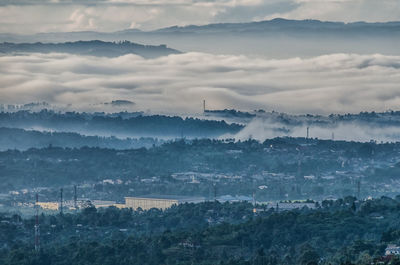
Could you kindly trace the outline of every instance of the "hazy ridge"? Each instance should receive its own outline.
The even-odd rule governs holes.
[[[0,43],[0,54],[3,53],[7,54],[14,53],[68,53],[82,55],[100,56],[111,57],[116,57],[128,54],[136,54],[146,58],[152,58],[180,53],[179,51],[169,48],[165,45],[154,46],[150,45],[145,45],[134,43],[128,41],[118,42],[106,42],[98,40],[93,40],[89,41],[80,41],[60,43],[43,43],[39,42],[35,43],[8,43],[10,42]]]

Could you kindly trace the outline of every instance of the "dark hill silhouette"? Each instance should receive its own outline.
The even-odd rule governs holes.
[[[62,53],[69,53],[73,54],[97,56],[112,57],[116,57],[128,54],[136,54],[146,58],[154,58],[167,55],[180,53],[179,51],[169,48],[165,45],[153,46],[139,44],[127,41],[119,42],[106,42],[98,40],[93,40],[91,41],[82,41],[59,43],[43,43],[39,42],[35,43],[10,43],[6,42],[0,44],[0,53],[36,52],[41,53],[49,53],[53,52]]]

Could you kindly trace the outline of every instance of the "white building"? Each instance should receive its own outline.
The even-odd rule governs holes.
[[[145,196],[141,197],[125,197],[125,208],[131,208],[134,210],[140,208],[144,210],[148,210],[152,208],[157,208],[163,210],[182,203],[196,203],[203,202],[204,198],[191,197],[175,196]]]

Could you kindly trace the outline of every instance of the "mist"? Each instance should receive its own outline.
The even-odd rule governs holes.
[[[226,135],[227,138],[232,137],[238,140],[254,139],[262,142],[263,141],[277,137],[307,137],[307,126],[309,129],[309,137],[327,140],[336,140],[362,142],[366,142],[375,141],[380,143],[395,142],[400,142],[400,128],[397,126],[379,126],[378,124],[370,123],[368,124],[359,122],[341,123],[333,124],[326,126],[311,125],[289,126],[286,124],[278,123],[272,120],[256,118],[238,133],[234,135]]]

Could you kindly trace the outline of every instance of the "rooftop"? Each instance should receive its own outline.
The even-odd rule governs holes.
[[[205,201],[205,198],[203,197],[192,197],[188,196],[170,195],[141,195],[143,196],[131,197],[125,197],[125,199],[138,199],[157,200],[175,200],[179,202],[179,203],[192,202],[201,202]]]

